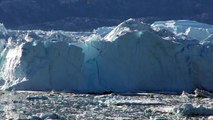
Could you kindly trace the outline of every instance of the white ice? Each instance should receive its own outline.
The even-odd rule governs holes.
[[[0,37],[1,44],[0,71],[0,83],[1,89],[30,90],[60,90],[79,92],[95,92],[95,93],[108,91],[117,92],[133,92],[148,91],[153,92],[160,91],[173,92],[192,91],[198,88],[213,91],[213,69],[213,55],[212,34],[213,26],[192,21],[167,21],[156,22],[151,25],[146,24],[138,20],[130,19],[114,27],[103,27],[91,32],[85,32],[43,31],[21,31],[1,29],[0,33],[4,33]]]
[[[195,21],[183,20],[173,20],[169,21],[160,21],[154,22],[151,26],[153,30],[158,31],[162,30],[163,29],[167,30],[173,33],[177,36],[183,36],[181,37],[187,36],[188,39],[195,39],[201,41],[208,40],[208,39],[213,37],[211,37],[213,34],[213,25],[203,24],[205,23],[199,23]]]

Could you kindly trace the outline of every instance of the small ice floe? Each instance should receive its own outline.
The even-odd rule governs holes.
[[[60,117],[60,115],[53,113],[48,113],[50,114],[45,114],[40,118],[43,120],[66,120],[64,118]]]
[[[209,120],[213,120],[213,116],[209,116],[208,119]]]
[[[153,120],[167,120],[169,119],[164,116],[155,116],[157,117],[153,118]]]
[[[5,92],[0,90],[0,96],[5,94]]]
[[[153,106],[165,105],[166,104],[159,101],[147,101],[133,100],[124,100],[122,101],[118,101],[114,103],[114,105],[119,106],[127,105],[126,106],[138,105]]]
[[[32,120],[43,120],[39,117],[35,116],[31,116],[27,119]]]
[[[151,119],[152,120],[167,120],[169,119],[164,116],[162,114],[161,116],[157,116],[153,117],[154,115],[154,113],[155,115],[157,111],[149,108],[145,110],[144,109],[144,114],[146,117]]]
[[[193,95],[188,93],[184,91],[183,91],[181,95],[182,98],[189,99],[194,98],[194,96]]]
[[[191,104],[184,104],[180,106],[179,107],[174,109],[174,112],[181,115],[186,116],[208,116],[213,115],[213,108],[211,107],[205,107],[201,105],[197,106],[195,106]]]
[[[195,97],[208,98],[213,98],[213,93],[208,92],[208,91],[196,89],[194,92],[195,93]]]
[[[65,118],[64,118],[59,115],[55,113],[48,113],[46,114],[40,114],[39,116],[35,115],[36,116],[30,116],[29,119],[32,120],[65,120]]]
[[[27,96],[27,98],[25,99],[30,100],[48,100],[48,97],[46,96]]]

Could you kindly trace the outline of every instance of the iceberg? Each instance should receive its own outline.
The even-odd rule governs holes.
[[[193,91],[196,89],[203,89],[209,91],[213,91],[213,69],[213,47],[212,40],[213,26],[193,21],[159,21],[150,25],[136,19],[129,19],[114,27],[105,27],[99,28],[91,32],[76,32],[54,31],[43,31],[39,30],[25,31],[0,29],[0,33],[5,33],[0,38],[1,42],[0,57],[0,88],[4,90],[48,90],[67,91],[85,93],[100,93],[108,91],[117,92],[139,92],[143,91],[154,92],[172,92]]]

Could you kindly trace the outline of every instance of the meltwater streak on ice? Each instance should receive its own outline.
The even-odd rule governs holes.
[[[156,22],[151,25],[144,24],[140,20],[130,19],[120,24],[116,27],[105,27],[95,30],[91,33],[78,33],[58,31],[45,32],[43,31],[21,31],[7,30],[1,25],[0,40],[5,42],[1,42],[1,75],[1,89],[30,90],[61,90],[86,93],[91,92],[102,92],[109,91],[118,92],[163,91],[172,92],[191,91],[197,88],[213,91],[213,69],[213,60],[212,31],[213,27],[210,25],[199,23],[192,21],[162,21]]]

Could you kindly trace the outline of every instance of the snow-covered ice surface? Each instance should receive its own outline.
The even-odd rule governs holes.
[[[187,39],[194,39],[199,40],[204,42],[205,41],[209,39],[212,39],[213,29],[213,25],[203,24],[205,23],[199,23],[195,21],[184,20],[174,21],[176,20],[173,20],[169,21],[160,21],[154,22],[151,26],[155,31],[159,31],[163,29],[167,30],[173,33],[177,36]]]
[[[0,94],[1,99],[0,102],[0,118],[3,120],[43,120],[46,118],[60,120],[71,120],[75,119],[80,120],[84,119],[89,120],[99,119],[118,120],[130,120],[134,119],[139,120],[180,120],[193,120],[198,119],[207,120],[212,118],[213,112],[213,98],[202,98],[196,97],[192,94],[185,93],[182,95],[170,95],[151,93],[141,93],[130,95],[132,94],[110,94],[102,95],[82,94],[78,94],[58,92],[13,92],[1,91]]]
[[[192,21],[162,21],[156,22],[151,25],[145,24],[139,20],[135,19],[130,19],[114,27],[102,27],[90,32],[45,31],[38,30],[30,31],[8,30],[0,23],[0,86],[2,90],[45,90],[70,91],[80,93],[91,93],[116,92],[120,93],[129,92],[138,92],[145,91],[154,92],[158,91],[171,92],[194,91],[196,88],[213,91],[213,69],[213,49],[212,38],[213,26]]]

